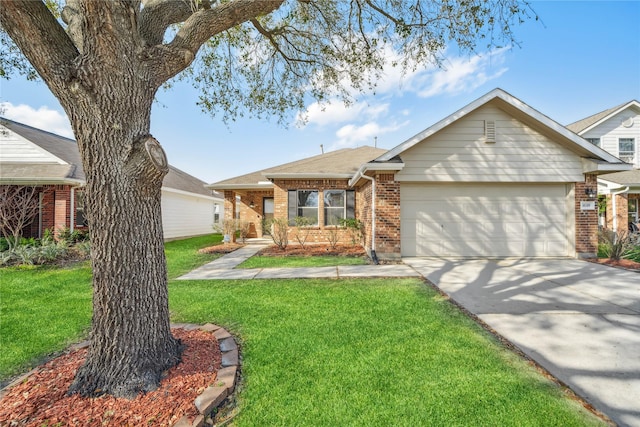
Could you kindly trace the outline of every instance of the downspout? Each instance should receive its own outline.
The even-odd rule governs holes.
[[[627,192],[629,189],[628,185],[622,189],[615,192],[610,192],[612,199],[613,221],[613,225],[612,225],[614,233],[614,237],[615,235],[617,241],[617,215],[616,196],[623,193]]]
[[[376,236],[376,189],[375,182],[376,184],[375,178],[364,175],[362,171],[358,172],[360,177],[365,179],[371,181],[372,185],[372,207],[371,212],[372,226],[371,237],[372,235],[371,249],[371,253],[370,255],[372,260],[375,265],[379,264],[375,248]]]

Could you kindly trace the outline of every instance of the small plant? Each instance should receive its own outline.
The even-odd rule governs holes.
[[[224,237],[223,240],[224,243],[228,243],[231,242],[232,238],[235,234],[238,228],[237,220],[233,219],[228,220],[224,220],[219,224],[213,224],[214,231],[222,233]]]
[[[285,250],[288,245],[288,221],[283,218],[274,218],[269,221],[270,233],[271,237],[274,242],[281,250]]]
[[[306,242],[311,230],[312,229],[308,228],[316,222],[312,219],[307,217],[299,216],[294,219],[295,224],[295,228],[294,235],[296,239],[303,249]]]
[[[599,234],[599,252],[603,252],[606,257],[614,260],[618,260],[624,257],[633,247],[633,245],[630,234],[627,232],[621,232],[617,233],[612,230],[604,229]]]
[[[332,249],[336,249],[336,247],[340,237],[340,229],[336,227],[331,227],[326,229],[326,233],[328,242]]]
[[[247,239],[251,229],[251,223],[247,221],[237,220],[237,225],[236,223],[237,230],[242,241],[242,243],[245,243]]]
[[[360,220],[353,218],[348,219],[344,218],[340,220],[340,225],[346,229],[349,235],[352,246],[354,246],[362,240],[363,234],[364,225]]]

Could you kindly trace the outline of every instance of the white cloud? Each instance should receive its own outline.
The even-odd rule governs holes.
[[[416,76],[413,86],[417,96],[425,98],[444,94],[453,95],[474,90],[488,81],[499,77],[509,69],[501,66],[504,62],[505,48],[495,50],[484,55],[477,55],[470,58],[453,57],[446,60],[442,69],[429,70]],[[490,70],[498,65],[495,71]]]
[[[358,102],[350,106],[346,106],[335,98],[325,105],[314,103],[309,106],[305,114],[299,113],[296,121],[301,122],[306,115],[306,124],[315,124],[319,126],[323,126],[342,123],[359,119],[370,120],[374,119],[388,112],[389,108],[389,104],[385,103],[375,104],[369,104],[366,102]]]
[[[382,126],[375,122],[369,122],[362,125],[349,124],[342,127],[335,133],[338,139],[333,146],[332,149],[336,149],[348,147],[352,147],[358,145],[374,145],[374,139],[383,135],[397,130],[407,124],[409,122],[398,123],[394,123],[388,126]]]
[[[4,110],[3,115],[5,118],[66,137],[73,138],[73,132],[71,128],[70,123],[66,115],[56,110],[51,109],[46,106],[42,106],[37,109],[25,104],[14,105],[9,102],[5,102],[0,105],[0,110]]]

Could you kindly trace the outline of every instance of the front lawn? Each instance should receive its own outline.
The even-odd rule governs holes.
[[[560,388],[547,380],[448,302],[418,279],[301,280],[202,281],[170,281],[170,308],[175,322],[219,323],[238,335],[242,345],[243,379],[239,394],[239,414],[233,423],[240,426],[277,425],[454,425],[573,426],[602,424],[577,403],[565,397]],[[25,269],[0,269],[0,295],[3,377],[15,371],[83,336],[90,324],[90,271],[86,264],[66,270],[39,268]],[[170,278],[176,277],[206,259],[195,260],[197,248],[212,245],[205,237],[166,244]],[[4,352],[10,343],[14,348],[31,347],[28,353]],[[52,330],[57,335],[52,341],[48,336]]]

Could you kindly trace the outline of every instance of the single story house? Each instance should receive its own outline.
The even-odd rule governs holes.
[[[0,118],[0,185],[26,185],[39,187],[40,209],[38,218],[24,230],[25,237],[41,237],[45,229],[55,231],[66,228],[73,230],[87,228],[84,213],[85,207],[83,193],[85,177],[77,145],[74,140],[67,138],[6,119]],[[206,183],[174,167],[170,167],[169,173],[164,178],[162,190],[162,215],[164,235],[165,239],[173,239],[211,233],[216,216],[220,215],[224,203],[220,194],[204,188]]]
[[[630,170],[631,166],[572,132],[503,90],[495,89],[389,151],[366,147],[335,151],[211,184],[208,188],[225,192],[225,218],[238,217],[254,223],[256,235],[262,235],[260,224],[265,217],[286,218],[290,220],[299,215],[312,218],[312,239],[321,242],[335,225],[335,218],[354,216],[364,224],[364,247],[379,258],[397,258],[402,256],[517,257],[593,257],[597,251],[597,176],[602,173]]]
[[[606,201],[606,207],[601,218],[601,225],[612,230],[623,231],[630,229],[630,224],[637,224],[640,220],[638,212],[640,200],[640,103],[636,99],[600,112],[571,124],[566,127],[593,144],[598,146],[624,161],[633,165],[634,170],[598,176],[598,192]]]

